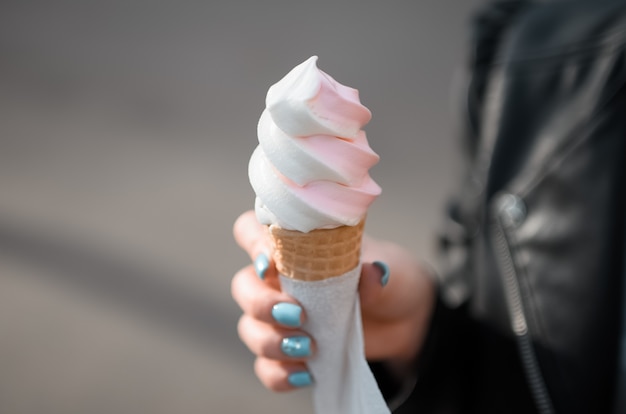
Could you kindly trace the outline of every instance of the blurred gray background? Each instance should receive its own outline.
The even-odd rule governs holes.
[[[254,196],[247,179],[247,161],[256,143],[256,126],[267,88],[308,56],[319,54],[319,66],[339,81],[361,90],[361,100],[375,115],[366,129],[372,148],[381,155],[381,163],[370,172],[384,190],[369,212],[368,232],[403,243],[422,258],[433,259],[432,243],[442,205],[458,173],[452,94],[466,53],[468,19],[479,0],[367,1],[120,1],[4,1],[0,3],[0,412],[5,414],[56,413],[312,413],[307,391],[278,396],[265,391],[253,375],[251,354],[237,341],[235,326],[240,312],[229,296],[231,274],[249,262],[231,238],[232,221],[243,211],[252,207]]]

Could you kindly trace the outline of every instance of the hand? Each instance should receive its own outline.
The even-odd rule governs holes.
[[[363,265],[359,289],[366,356],[369,361],[385,361],[393,372],[400,376],[411,374],[413,363],[419,354],[429,326],[435,301],[435,278],[431,271],[414,258],[410,252],[395,243],[376,239],[365,235],[363,242],[362,257]],[[389,278],[387,285],[380,284],[383,272],[379,262],[386,263],[389,269]]]
[[[305,361],[315,352],[315,341],[299,328],[306,319],[306,313],[293,298],[280,291],[276,270],[270,259],[270,249],[264,227],[257,222],[254,212],[250,211],[240,216],[234,226],[234,234],[237,242],[250,256],[255,263],[240,270],[232,280],[232,295],[244,312],[237,325],[240,338],[256,356],[255,371],[262,383],[268,388],[275,391],[287,391],[310,383]],[[408,251],[395,244],[374,239],[366,236],[363,241],[363,267],[359,289],[363,322],[366,355],[368,359],[387,361],[392,369],[402,375],[395,367],[407,367],[417,356],[427,329],[434,302],[434,281]],[[286,338],[295,338],[310,341],[307,352],[301,352],[295,356],[286,355],[283,350]],[[374,260],[388,264],[390,277],[383,287],[384,265],[374,264]],[[301,342],[300,352],[307,349],[306,343]]]

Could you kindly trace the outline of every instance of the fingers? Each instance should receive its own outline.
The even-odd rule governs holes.
[[[257,220],[253,211],[247,211],[236,220],[233,229],[235,239],[255,263],[242,269],[232,278],[231,295],[244,312],[237,326],[240,339],[256,356],[255,371],[262,383],[272,391],[286,391],[310,385],[312,380],[304,361],[315,353],[315,343],[306,333],[299,329],[306,317],[302,308],[295,300],[281,291],[275,267],[271,261],[269,245],[266,230]]]
[[[313,341],[302,331],[297,329],[302,325],[305,316],[301,306],[291,297],[268,285],[257,277],[251,265],[240,271],[234,276],[231,287],[233,297],[244,312],[238,325],[239,336],[252,352],[258,356],[281,360],[305,359],[313,353],[314,347]]]
[[[239,336],[242,341],[258,359],[255,368],[257,376],[266,387],[275,391],[285,391],[310,385],[312,380],[304,363],[316,350],[314,341],[303,331],[299,329],[306,318],[302,308],[294,299],[280,291],[278,287],[260,279],[255,273],[254,268],[250,265],[240,271],[234,276],[231,287],[233,297],[244,312],[237,326]]]
[[[254,211],[250,210],[242,214],[235,222],[233,228],[233,233],[236,241],[242,249],[246,251],[254,262],[262,252],[269,258],[269,247],[266,232],[264,226],[260,224],[256,218]]]
[[[270,282],[261,280],[256,274],[251,264],[239,271],[233,278],[231,284],[231,294],[235,301],[240,307],[246,315],[268,324],[277,324],[289,328],[296,328],[302,325],[306,317],[305,313],[300,305],[290,296],[280,291],[279,287]]]
[[[279,361],[304,361],[312,356],[315,352],[315,343],[306,333],[300,330],[288,329],[265,323],[244,314],[240,319],[238,325],[238,332],[241,340],[250,350],[254,355]]]
[[[271,263],[271,259],[268,236],[265,227],[257,221],[254,211],[250,210],[242,214],[235,222],[233,229],[234,237],[237,242],[248,254],[253,261],[256,273],[261,279],[266,279],[271,280],[276,278],[277,274],[275,266]],[[277,284],[276,279],[269,283]]]
[[[260,379],[264,386],[273,391],[280,392],[292,390],[298,388],[307,386],[312,384],[312,379],[304,363],[300,362],[281,362],[261,357],[255,360],[255,372],[258,378]]]

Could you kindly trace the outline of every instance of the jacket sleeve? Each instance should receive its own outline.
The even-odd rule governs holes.
[[[462,368],[468,359],[463,355],[470,351],[463,344],[462,338],[467,334],[470,327],[462,309],[449,309],[438,296],[435,306],[430,328],[422,349],[420,356],[414,368],[415,375],[401,380],[393,376],[386,367],[384,362],[371,362],[370,366],[377,380],[382,393],[394,413],[412,413],[416,412],[431,413],[446,412],[450,413],[461,412],[462,400],[460,391],[465,380],[458,374],[466,371]]]

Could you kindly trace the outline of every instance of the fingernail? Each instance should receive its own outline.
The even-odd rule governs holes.
[[[376,266],[383,272],[383,274],[381,278],[381,284],[383,287],[386,286],[389,280],[390,274],[390,270],[387,264],[381,261],[376,261],[372,264]]]
[[[310,386],[312,383],[312,378],[310,374],[305,371],[300,372],[291,373],[288,377],[288,381],[290,385],[297,387],[301,387]]]
[[[311,350],[311,341],[309,337],[303,336],[295,336],[293,337],[283,338],[281,345],[281,349],[284,354],[291,357],[305,357],[310,356]]]
[[[256,273],[259,278],[263,280],[265,278],[265,274],[269,267],[269,261],[268,256],[264,253],[260,253],[256,258],[254,262],[254,266]]]
[[[272,315],[275,320],[279,323],[286,326],[291,327],[299,327],[301,324],[300,316],[301,318],[302,308],[295,304],[285,302],[281,302],[274,305],[272,309]]]

